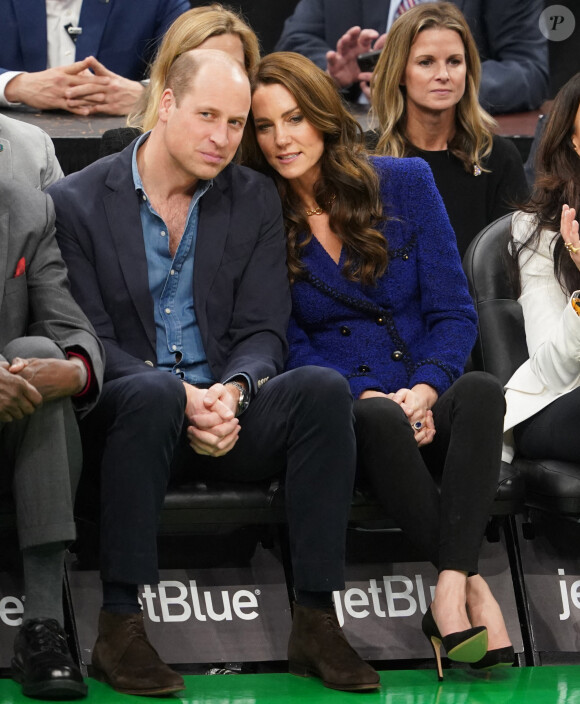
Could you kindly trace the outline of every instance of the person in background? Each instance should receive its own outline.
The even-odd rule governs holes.
[[[252,109],[244,143],[244,161],[274,177],[282,200],[286,229],[288,266],[292,297],[292,313],[288,330],[289,353],[287,368],[293,370],[312,364],[338,371],[348,380],[353,395],[358,462],[387,511],[439,570],[434,599],[423,620],[423,629],[434,648],[441,679],[440,647],[443,642],[449,657],[482,668],[513,664],[514,653],[499,606],[478,571],[478,556],[499,476],[505,403],[499,381],[480,371],[461,375],[476,336],[476,318],[451,227],[428,166],[420,159],[370,158],[363,152],[361,128],[346,110],[331,78],[300,54],[281,52],[264,57],[251,75]]]
[[[73,504],[81,467],[81,448],[75,410],[83,417],[96,403],[103,376],[103,350],[90,324],[70,294],[65,267],[54,236],[54,212],[51,200],[40,191],[4,174],[0,179],[0,401],[0,446],[2,461],[0,476],[3,486],[10,486],[14,500],[19,545],[22,552],[25,596],[23,619],[15,639],[11,674],[22,686],[23,695],[42,699],[70,699],[86,696],[87,687],[68,649],[63,616],[64,549],[75,537]]]
[[[315,673],[331,688],[350,690],[377,689],[380,677],[348,644],[331,609],[333,590],[344,588],[344,549],[356,462],[351,393],[345,380],[334,370],[305,368],[281,374],[287,349],[286,334],[290,303],[280,200],[271,180],[256,172],[231,163],[240,143],[250,106],[250,87],[243,65],[224,51],[203,49],[183,53],[169,69],[155,126],[123,151],[102,159],[50,187],[57,211],[57,237],[69,270],[74,294],[101,337],[107,354],[104,388],[98,406],[81,429],[101,482],[101,568],[103,603],[92,661],[97,677],[121,692],[154,696],[184,689],[183,678],[164,664],[146,637],[137,585],[158,583],[157,542],[158,519],[172,468],[189,476],[252,482],[285,471],[285,492],[296,600],[289,649],[291,670],[299,674]]]
[[[41,129],[31,124],[0,114],[0,172],[5,176],[11,176],[36,188],[43,190],[56,181],[64,176],[56,155],[53,143],[49,136]]]
[[[455,0],[454,4],[462,11],[475,38],[483,66],[482,80],[479,97],[484,108],[494,114],[537,109],[548,94],[548,45],[539,28],[539,17],[544,8],[544,0]],[[359,54],[383,48],[385,35],[397,17],[422,0],[380,0],[355,3],[350,0],[300,0],[292,16],[287,19],[276,49],[299,52],[312,60],[321,68],[327,70],[341,89],[350,89],[350,98],[355,100],[360,88],[368,94],[369,73],[361,73],[356,60]]]
[[[258,39],[253,31],[238,14],[216,3],[211,5],[194,8],[177,18],[165,34],[149,71],[150,81],[134,112],[129,115],[128,124],[140,128],[144,131],[150,130],[157,122],[159,103],[170,67],[181,54],[194,49],[215,49],[227,52],[241,63],[248,72],[260,59]]]
[[[532,459],[547,457],[559,460],[577,462],[580,458],[580,442],[574,426],[580,403],[580,246],[578,220],[580,209],[580,72],[567,82],[557,94],[543,130],[536,161],[536,179],[531,196],[512,217],[510,271],[519,287],[519,302],[522,306],[529,357],[506,384],[506,460],[513,458],[514,446],[519,455]]]
[[[464,254],[473,237],[488,224],[513,208],[513,203],[526,197],[528,191],[522,161],[517,148],[508,139],[492,134],[495,121],[483,110],[477,99],[480,77],[480,63],[473,37],[461,12],[452,3],[426,3],[414,7],[396,20],[387,36],[385,45],[372,79],[372,111],[378,123],[378,138],[375,148],[377,154],[395,156],[419,156],[429,164],[456,235],[460,256]]]
[[[141,83],[157,44],[173,20],[191,7],[187,0],[66,0],[4,0],[0,5],[0,25],[4,31],[0,47],[0,105],[9,106],[27,105],[44,110],[59,109],[85,116],[96,113],[123,115],[131,111],[144,89]]]

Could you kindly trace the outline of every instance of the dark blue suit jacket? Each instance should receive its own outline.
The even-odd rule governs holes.
[[[148,64],[152,59],[158,42],[172,22],[181,14],[190,8],[189,0],[83,0],[79,23],[83,30],[76,43],[76,59],[80,60],[90,55],[94,56],[110,70],[132,80],[142,80]],[[44,0],[3,0],[0,4],[0,26],[2,30],[2,40],[0,44],[0,73],[10,70],[34,72],[46,69],[47,53],[46,13]]]
[[[539,17],[544,7],[544,0],[453,0],[465,16],[478,46],[483,65],[480,100],[484,108],[494,113],[511,112],[536,109],[546,97],[548,86],[548,53],[547,42],[539,30]],[[339,38],[352,26],[375,29],[381,34],[385,31],[390,3],[386,0],[300,0],[293,15],[286,20],[282,35],[276,46],[276,50],[295,51],[308,57],[322,68],[326,70],[326,51],[335,48]]]
[[[282,371],[287,348],[285,335],[291,306],[285,259],[285,242],[280,200],[271,179],[244,167],[229,165],[214,181],[213,185],[200,201],[200,214],[192,285],[197,317],[208,361],[215,379],[221,381],[241,373],[250,375],[254,391],[267,379]],[[139,208],[139,197],[135,190],[131,170],[133,143],[121,152],[102,159],[54,184],[48,191],[55,202],[57,238],[68,268],[73,295],[92,323],[106,350],[105,380],[155,369],[156,363],[156,333]]]

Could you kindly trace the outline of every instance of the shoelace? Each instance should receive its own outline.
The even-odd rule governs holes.
[[[28,638],[32,641],[34,650],[38,652],[43,652],[47,651],[65,653],[67,652],[66,640],[62,634],[56,620],[42,623],[32,623],[28,629]]]

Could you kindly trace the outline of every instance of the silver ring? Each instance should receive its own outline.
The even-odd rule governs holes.
[[[413,423],[413,427],[415,431],[422,429],[423,425],[424,424],[420,421],[417,421]]]

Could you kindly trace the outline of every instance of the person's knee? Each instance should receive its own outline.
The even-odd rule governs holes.
[[[311,366],[304,366],[292,371],[292,385],[306,397],[326,406],[334,402],[338,403],[345,402],[352,405],[352,396],[348,381],[338,372],[330,368]]]
[[[48,338],[40,336],[28,336],[17,338],[8,343],[4,349],[4,355],[9,362],[16,357],[29,358],[64,359],[65,355],[59,346],[53,341]]]
[[[174,409],[178,409],[182,414],[185,410],[186,396],[184,385],[181,379],[168,373],[160,373],[154,374],[144,374],[138,392],[142,402],[155,408],[160,413]]]
[[[479,394],[503,396],[503,388],[498,378],[493,375],[486,372],[478,371],[474,371],[463,374],[455,383],[458,392],[468,394]]]
[[[384,434],[388,428],[397,428],[401,431],[406,431],[411,432],[410,424],[405,413],[399,404],[389,399],[382,397],[374,397],[354,402],[354,408],[357,432],[364,429],[367,432]]]
[[[486,372],[474,371],[465,374],[458,379],[455,383],[455,388],[457,397],[469,400],[478,404],[490,404],[500,407],[505,405],[503,386],[497,377]]]
[[[175,415],[182,417],[185,411],[186,397],[184,385],[180,379],[168,373],[158,372],[154,373],[145,373],[128,376],[105,384],[107,393],[114,392],[118,397],[117,405],[133,412],[138,413],[152,414],[159,418],[169,417]]]

